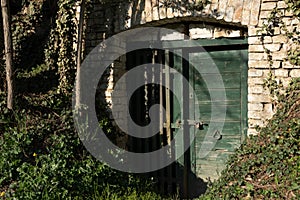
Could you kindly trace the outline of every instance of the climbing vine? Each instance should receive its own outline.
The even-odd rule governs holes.
[[[287,60],[293,65],[300,65],[300,38],[299,40],[300,35],[300,31],[298,25],[299,24],[300,16],[298,13],[297,15],[293,12],[297,11],[297,13],[300,12],[300,5],[298,1],[298,10],[293,6],[294,7],[289,7],[288,6],[287,11],[292,11],[293,15],[292,17],[291,24],[288,26],[283,20],[284,15],[283,11],[276,8],[272,11],[269,17],[263,25],[262,29],[260,31],[262,32],[262,36],[261,39],[263,43],[265,37],[268,36],[273,36],[275,32],[275,28],[279,28],[281,34],[286,37],[288,38],[288,43],[289,47],[290,47],[288,51],[286,60]],[[265,50],[268,55],[268,59],[271,65],[273,64],[272,60],[272,56],[271,56],[269,51],[265,47]],[[298,23],[294,23],[294,22],[298,22]],[[291,0],[289,0],[290,3]]]
[[[75,6],[76,0],[58,0],[58,10],[55,25],[52,30],[47,49],[45,51],[45,58],[47,65],[53,67],[57,67],[59,76],[59,86],[58,91],[63,92],[69,92],[72,88],[75,77],[75,57],[76,59],[74,44],[76,40],[76,20],[75,22],[76,7]]]
[[[265,52],[267,55],[270,71],[269,75],[265,81],[265,85],[269,90],[271,95],[275,100],[280,94],[285,92],[281,80],[276,80],[274,75],[271,71],[271,68],[274,63],[272,56],[272,54],[269,49],[265,47],[265,41],[266,37],[270,36],[274,36],[276,34],[281,34],[282,38],[286,38],[288,43],[285,43],[286,47],[288,48],[286,58],[284,58],[284,61],[288,61],[291,65],[295,66],[300,66],[300,32],[299,28],[300,12],[300,2],[292,0],[285,0],[287,7],[285,10],[280,9],[276,7],[272,11],[269,16],[263,24],[262,29],[257,32],[262,32],[261,37],[261,41],[264,47]],[[284,19],[285,15],[288,11],[291,16],[289,25]],[[277,33],[275,32],[277,28]]]

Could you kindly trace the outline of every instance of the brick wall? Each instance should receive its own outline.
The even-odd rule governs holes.
[[[287,38],[285,38],[279,28],[275,28],[274,36],[264,37],[263,43],[260,39],[261,33],[259,31],[263,26],[272,9],[276,7],[282,11],[284,16],[282,19],[288,26],[291,31],[294,27],[299,30],[299,20],[291,18],[291,13],[287,11],[284,1],[276,0],[211,0],[211,4],[207,5],[202,11],[196,11],[188,8],[193,7],[193,1],[187,1],[188,3],[180,3],[181,1],[170,1],[173,3],[169,7],[157,0],[134,0],[130,3],[122,1],[114,1],[108,4],[93,4],[86,24],[85,53],[87,53],[104,39],[114,34],[127,29],[143,26],[162,26],[174,28],[183,32],[187,26],[191,39],[227,37],[238,37],[247,35],[249,44],[248,99],[248,119],[249,125],[248,134],[256,134],[255,125],[263,126],[266,120],[270,118],[274,114],[274,109],[272,105],[272,100],[268,90],[264,86],[264,81],[270,72],[274,74],[277,80],[279,80],[286,86],[292,77],[300,77],[300,66],[292,66],[285,58],[288,50],[291,46]],[[112,90],[113,80],[118,79],[125,71],[124,60],[115,64],[114,70],[109,73],[110,79],[110,84],[106,91],[108,101]],[[269,49],[274,64],[270,67],[265,49]]]

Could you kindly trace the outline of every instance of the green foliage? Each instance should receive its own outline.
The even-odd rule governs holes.
[[[160,196],[151,191],[152,183],[146,180],[137,177],[131,174],[124,173],[113,170],[104,164],[93,158],[85,149],[75,131],[73,126],[72,113],[70,107],[70,96],[50,92],[50,93],[42,95],[19,96],[17,101],[20,108],[16,108],[14,112],[6,109],[3,102],[5,101],[4,94],[1,94],[0,109],[1,109],[0,120],[1,125],[0,134],[0,153],[1,157],[0,162],[0,191],[6,199],[129,199],[160,199]]]
[[[13,46],[15,54],[14,55],[14,59],[15,65],[20,65],[22,61],[22,57],[25,52],[32,44],[28,39],[34,35],[36,31],[36,27],[39,22],[40,22],[42,13],[42,5],[43,7],[42,1],[30,1],[28,6],[24,7],[24,11],[12,16],[12,32]],[[24,65],[24,63],[21,64]]]
[[[48,64],[50,67],[57,66],[58,70],[60,84],[58,89],[62,92],[71,91],[74,83],[75,77],[75,62],[76,56],[74,46],[76,39],[76,32],[75,15],[76,9],[75,5],[76,1],[74,0],[58,0],[58,10],[55,25],[52,30],[49,42],[48,47],[45,51],[47,65]]]
[[[242,145],[228,161],[226,169],[222,173],[220,179],[215,182],[209,187],[209,191],[199,199],[300,199],[300,150],[299,152],[300,139],[300,79],[295,79],[290,85],[285,94],[279,95],[278,100],[277,112],[269,122],[267,126],[263,128],[258,128],[259,134],[248,139]]]
[[[287,3],[288,9],[289,11],[290,9],[293,13],[293,15],[298,17],[299,19],[300,17],[300,2],[297,0],[285,0],[286,5]]]
[[[272,36],[274,35],[275,27],[280,28],[280,34],[281,34],[287,37],[289,41],[290,47],[288,51],[286,60],[287,60],[293,65],[300,65],[300,42],[299,38],[300,36],[300,32],[299,27],[295,24],[288,25],[283,21],[284,15],[283,11],[277,8],[274,8],[267,19],[263,24],[262,28],[259,32],[263,33],[262,34],[261,39],[263,43],[264,41],[264,37],[267,36]],[[291,0],[285,0],[287,7],[286,11],[290,11],[292,14],[292,19],[296,19],[300,20],[300,3],[299,1]],[[266,53],[268,54],[268,57],[270,64],[271,67],[273,63],[271,53],[265,48]]]

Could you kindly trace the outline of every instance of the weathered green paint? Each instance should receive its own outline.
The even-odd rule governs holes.
[[[199,108],[201,118],[205,123],[209,123],[211,119],[215,122],[222,121],[223,119],[219,117],[223,109],[218,110],[212,114],[211,111],[211,105],[212,101],[210,97],[210,92],[213,92],[216,97],[214,100],[216,105],[222,107],[226,107],[226,117],[224,121],[224,126],[223,130],[219,130],[221,137],[216,143],[213,149],[205,158],[201,158],[197,152],[199,152],[202,145],[210,141],[204,141],[207,128],[206,126],[203,130],[196,130],[195,149],[195,156],[191,159],[195,159],[196,167],[196,175],[204,179],[207,178],[216,179],[225,166],[225,162],[228,156],[233,153],[235,149],[239,147],[244,136],[247,125],[246,117],[247,113],[247,104],[246,100],[247,94],[247,50],[241,49],[237,45],[237,49],[223,50],[209,48],[209,54],[207,54],[200,52],[194,52],[190,54],[190,62],[199,64],[203,73],[194,75],[194,86],[198,101],[196,106]],[[216,83],[210,84],[209,90],[203,78],[212,79],[216,78],[220,75],[212,73],[207,63],[212,62],[208,59],[208,55],[213,60],[219,71],[222,77],[225,89],[226,97],[226,101],[222,100],[222,88]],[[219,45],[226,44],[231,45],[229,39],[224,42]]]
[[[174,147],[170,147],[170,156],[178,155],[182,150],[186,137],[195,137],[193,143],[187,152],[178,159],[176,163],[156,172],[156,176],[160,177],[162,191],[168,192],[168,188],[165,181],[169,182],[167,185],[175,185],[175,191],[178,179],[187,184],[188,180],[186,173],[192,173],[205,180],[208,176],[212,179],[216,179],[225,166],[225,161],[243,141],[247,128],[247,49],[247,41],[242,39],[219,39],[217,40],[179,41],[168,41],[162,42],[162,46],[166,51],[159,50],[157,56],[155,57],[152,49],[147,49],[136,52],[128,57],[132,59],[131,62],[136,66],[147,63],[157,63],[166,64],[174,69],[168,70],[164,69],[160,71],[160,79],[167,84],[171,91],[175,91],[182,95],[176,98],[174,95],[163,87],[157,88],[157,95],[158,102],[164,105],[169,115],[163,118],[167,120],[161,125],[165,128],[161,133],[150,139],[139,139],[133,138],[132,143],[136,152],[145,152],[155,150],[169,142],[179,130],[182,130],[180,137],[182,141],[176,142]],[[211,119],[218,125],[224,121],[223,129],[219,130],[221,137],[208,155],[204,158],[200,157],[199,151],[202,145],[208,142],[204,139],[208,128],[206,125],[203,130],[196,129],[194,125],[187,125],[180,121],[184,118],[188,118],[188,120],[201,121],[209,124]],[[136,106],[134,119],[141,120],[141,124],[145,124],[146,121],[142,119],[146,112],[142,109],[149,109],[142,105],[143,97],[137,96],[132,103]],[[218,78],[221,74],[223,81],[227,100],[223,100],[222,87],[218,84],[213,82],[208,89],[203,77],[207,79]],[[214,105],[220,108],[226,107],[226,119],[220,118],[222,108],[213,113],[211,111],[211,103],[212,105],[211,93],[214,93]],[[186,78],[193,87],[197,96],[190,96],[191,93],[182,86],[182,75]],[[211,58],[218,69],[219,73],[212,73],[210,64]],[[195,107],[200,109],[200,119],[196,119]],[[200,75],[194,67],[201,67],[201,73]],[[188,111],[182,109],[184,104],[189,106]],[[189,57],[189,60],[182,59],[182,55]],[[204,52],[202,47],[198,48],[201,44],[208,52]],[[140,94],[146,95],[141,89]],[[165,136],[170,136],[168,141]],[[192,66],[192,63],[198,66]],[[188,188],[186,184],[184,188]]]

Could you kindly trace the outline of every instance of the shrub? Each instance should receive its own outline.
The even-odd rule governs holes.
[[[1,122],[0,137],[0,153],[1,157],[0,162],[0,198],[11,199],[128,199],[160,199],[161,197],[153,192],[151,183],[132,174],[124,173],[114,170],[93,158],[85,149],[82,144],[73,127],[72,114],[69,102],[71,97],[64,95],[51,92],[43,95],[19,96],[17,105],[21,108],[16,108],[14,113],[5,109],[4,94],[0,95],[1,101],[1,111],[0,118]]]
[[[291,199],[300,199],[300,152],[299,148],[300,144],[300,79],[293,80],[285,94],[278,96],[277,112],[264,128],[258,128],[259,134],[248,139],[243,144],[228,161],[226,169],[222,172],[221,177],[210,186],[208,192],[199,199]]]

